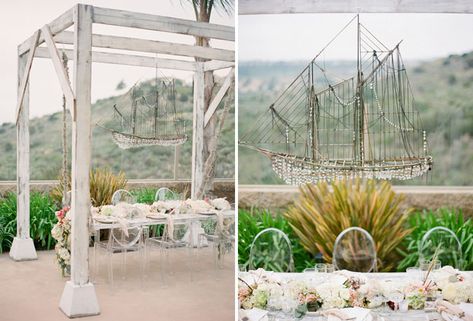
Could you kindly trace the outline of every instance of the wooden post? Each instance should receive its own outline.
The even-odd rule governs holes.
[[[204,141],[203,143],[204,135],[204,117],[205,113],[204,106],[204,62],[196,62],[196,71],[194,75],[194,87],[193,110],[193,119],[192,164],[192,172],[191,195],[191,199],[197,199],[202,197],[202,195],[197,195],[203,182],[204,166]]]
[[[174,150],[175,148],[174,154],[173,179],[176,180],[178,179],[178,172],[180,157],[180,145],[175,145]]]
[[[76,101],[76,108],[71,109],[76,112],[72,126],[72,185],[71,208],[72,219],[71,238],[71,280],[66,283],[60,302],[60,309],[69,317],[76,317],[100,314],[100,312],[94,286],[89,281],[89,264],[88,260],[89,240],[89,217],[91,203],[90,199],[89,176],[91,160],[91,102],[92,32],[93,6],[77,4],[74,11],[74,77],[73,84]]]
[[[30,176],[29,159],[29,90],[28,79],[23,79],[25,74],[25,69],[28,68],[28,53],[18,57],[18,99],[23,101],[18,107],[17,138],[17,236],[14,238],[10,252],[10,257],[17,261],[37,259],[37,255],[35,250],[33,241],[30,237],[30,195],[29,180]],[[25,88],[22,89],[22,81],[26,81]]]

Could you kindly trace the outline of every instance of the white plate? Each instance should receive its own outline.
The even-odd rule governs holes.
[[[117,222],[117,219],[113,217],[99,216],[94,217],[94,218],[97,222],[104,223],[108,223],[108,224]]]
[[[168,215],[162,214],[149,214],[151,215],[147,215],[146,217],[152,219],[164,219],[168,217]]]

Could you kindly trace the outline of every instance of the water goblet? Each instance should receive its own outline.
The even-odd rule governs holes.
[[[327,267],[325,263],[318,263],[316,264],[315,265],[315,271],[321,273],[327,273]]]
[[[326,272],[329,273],[333,273],[335,271],[334,266],[333,264],[326,264]]]
[[[422,277],[422,274],[420,268],[416,267],[409,267],[406,269],[407,277],[409,278],[417,281],[421,281]]]

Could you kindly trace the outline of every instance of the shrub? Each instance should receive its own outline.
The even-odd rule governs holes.
[[[404,238],[411,231],[405,228],[405,222],[409,211],[402,213],[399,206],[404,196],[395,194],[387,181],[377,183],[373,180],[362,181],[358,179],[353,181],[340,181],[332,183],[333,192],[329,191],[328,183],[322,182],[316,185],[305,185],[300,188],[301,194],[299,200],[284,213],[296,235],[300,238],[302,246],[313,255],[321,252],[326,262],[331,262],[333,247],[338,234],[347,228],[357,226],[367,230],[373,237],[377,251],[378,269],[382,271],[388,271],[394,269],[398,256],[396,250]]]
[[[403,243],[405,249],[399,250],[403,258],[396,269],[403,272],[407,267],[416,266],[419,259],[419,249],[422,238],[429,229],[439,226],[446,227],[454,232],[461,243],[463,256],[463,269],[468,270],[473,270],[473,222],[471,219],[465,220],[461,210],[445,209],[440,209],[436,211],[428,211],[416,212],[409,216],[407,222],[412,231],[405,239]],[[441,261],[442,265],[454,265],[454,262],[445,262]]]
[[[268,210],[259,210],[253,209],[250,211],[239,209],[238,222],[238,260],[239,264],[244,264],[248,266],[250,247],[255,236],[261,231],[269,227],[273,227],[281,230],[287,234],[291,242],[292,249],[296,271],[301,271],[308,267],[312,267],[315,265],[315,261],[311,255],[301,247],[299,240],[286,220],[281,214],[272,215]]]
[[[102,205],[111,204],[111,199],[115,191],[126,187],[127,181],[124,172],[120,171],[116,176],[109,168],[98,168],[90,172],[90,194],[92,205],[97,207]],[[51,195],[58,204],[61,204],[64,187],[62,176],[59,179],[59,185],[51,191]],[[68,181],[68,190],[71,190],[71,180],[69,176]]]
[[[51,230],[56,221],[55,212],[58,208],[54,201],[47,195],[36,192],[32,192],[30,198],[30,235],[34,242],[37,249],[53,249],[55,242],[51,235]],[[17,224],[16,223],[17,198],[15,193],[8,193],[4,198],[0,199],[0,252],[8,251],[11,246],[13,239],[16,235]]]
[[[153,204],[155,196],[156,192],[156,189],[148,188],[145,188],[137,190],[131,192],[135,198],[137,203]]]

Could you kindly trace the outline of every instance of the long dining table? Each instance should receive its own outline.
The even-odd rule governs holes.
[[[217,213],[209,213],[201,214],[196,213],[192,214],[172,214],[172,217],[174,224],[179,224],[190,223],[192,232],[201,227],[201,222],[208,220],[217,220]],[[168,219],[170,214],[162,214],[154,218],[146,217],[130,219],[124,219],[128,227],[134,227],[136,226],[147,227],[159,225],[164,225],[168,224]],[[94,217],[92,226],[93,232],[96,240],[100,240],[100,230],[108,230],[116,228],[121,228],[124,226],[116,220],[116,222],[104,223],[95,218]],[[232,209],[220,211],[224,219],[235,219],[235,210]],[[191,240],[192,246],[197,246],[197,238],[196,233],[192,233]]]

